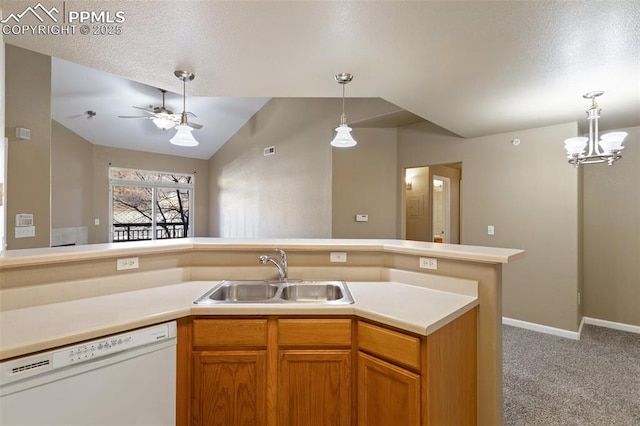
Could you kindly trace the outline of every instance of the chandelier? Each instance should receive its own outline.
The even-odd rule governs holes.
[[[623,148],[622,144],[627,134],[626,132],[614,132],[602,135],[598,142],[598,120],[600,116],[601,109],[596,102],[596,98],[604,93],[604,91],[594,91],[582,95],[586,99],[591,99],[592,103],[589,109],[586,111],[589,122],[589,137],[574,137],[565,140],[565,148],[567,152],[568,162],[576,167],[585,164],[605,163],[611,165],[622,157],[620,153]]]

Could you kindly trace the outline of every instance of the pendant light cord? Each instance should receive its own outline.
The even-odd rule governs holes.
[[[342,83],[343,92],[342,97],[342,110],[341,121],[341,125],[346,125],[345,103],[345,83]]]

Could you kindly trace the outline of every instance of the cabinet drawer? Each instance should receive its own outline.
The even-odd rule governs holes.
[[[363,322],[358,321],[358,347],[362,350],[412,368],[419,371],[420,369],[420,339],[415,337]]]
[[[193,325],[193,344],[196,346],[209,346],[222,347],[227,346],[266,347],[267,339],[267,319],[217,319],[215,320],[194,320]]]
[[[316,347],[331,346],[351,346],[351,319],[278,319],[278,345],[283,346],[295,347],[298,346],[312,346]]]

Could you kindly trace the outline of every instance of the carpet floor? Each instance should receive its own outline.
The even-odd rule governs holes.
[[[503,325],[504,341],[504,419],[507,426],[527,426],[531,425],[640,426],[640,334],[629,333],[585,324],[579,341]]]

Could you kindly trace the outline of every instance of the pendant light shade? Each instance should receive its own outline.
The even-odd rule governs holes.
[[[352,129],[345,124],[341,124],[340,126],[335,129],[337,133],[335,137],[331,142],[331,145],[335,147],[341,147],[343,148],[356,146],[357,142],[352,136],[351,133]]]
[[[331,142],[332,146],[341,148],[354,147],[358,142],[352,137],[351,133],[352,129],[347,125],[345,111],[345,85],[352,81],[353,75],[349,73],[341,73],[334,76],[337,83],[341,84],[343,88],[342,101],[342,112],[340,124],[335,130],[337,132],[334,138]]]
[[[189,126],[184,124],[181,124],[174,127],[178,130],[172,139],[170,139],[170,143],[178,146],[189,147],[198,146],[198,141],[193,137],[192,132],[193,129]]]

